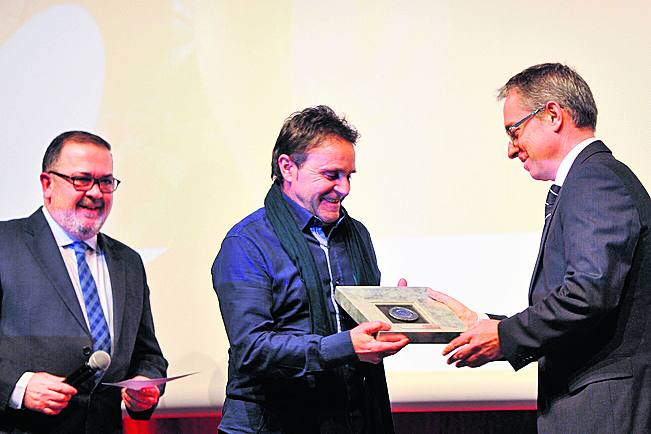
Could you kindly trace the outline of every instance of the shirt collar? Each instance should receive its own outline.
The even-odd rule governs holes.
[[[65,231],[54,219],[49,212],[46,207],[41,207],[42,211],[51,230],[58,246],[63,247],[68,246],[73,243],[77,240],[69,236]],[[97,250],[97,235],[84,241],[89,247],[95,251]]]
[[[594,137],[591,137],[580,142],[571,149],[561,162],[558,168],[555,179],[553,183],[557,185],[562,186],[566,178],[573,163],[581,151],[589,145],[594,142],[598,140]]]
[[[294,213],[297,222],[302,231],[306,230],[313,226],[321,226],[325,227],[329,226],[320,219],[294,201],[282,191],[283,198],[284,198],[290,206]],[[346,215],[345,209],[341,208],[341,215],[331,228],[337,227]]]

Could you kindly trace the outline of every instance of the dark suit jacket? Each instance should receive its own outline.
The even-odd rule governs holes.
[[[53,235],[40,209],[29,218],[0,222],[0,422],[0,432],[24,433],[113,433],[122,432],[120,389],[114,387],[100,386],[93,390],[93,380],[81,385],[66,409],[56,416],[49,416],[27,410],[14,410],[7,406],[17,380],[26,371],[38,372],[42,371],[61,376],[68,375],[88,359],[92,346],[91,337],[69,276]],[[105,253],[112,287],[114,311],[114,339],[112,361],[102,381],[113,382],[139,375],[158,377],[166,375],[167,362],[163,357],[155,336],[149,301],[149,291],[142,262],[138,254],[127,246],[101,233],[97,241]],[[135,418],[149,418],[152,411],[131,414]]]
[[[503,354],[516,370],[539,358],[539,432],[581,432],[651,432],[651,201],[647,192],[633,173],[615,158],[602,142],[594,142],[584,149],[575,160],[563,185],[552,214],[545,226],[529,292],[530,308],[499,323],[499,333]]]

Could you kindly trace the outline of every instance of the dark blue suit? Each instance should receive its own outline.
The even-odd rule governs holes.
[[[499,330],[502,352],[516,370],[539,359],[538,428],[542,433],[651,433],[651,201],[647,192],[632,172],[615,158],[602,142],[597,141],[586,147],[575,160],[563,185],[549,221],[544,228],[540,250],[532,278],[529,296],[530,308],[500,322]]]
[[[61,376],[69,374],[87,360],[92,346],[90,333],[56,242],[41,210],[27,218],[0,223],[0,291],[2,303],[0,309],[0,432],[23,433],[122,433],[120,389],[101,385],[91,392],[92,380],[80,386],[76,395],[58,416],[49,416],[27,410],[14,410],[7,406],[15,384],[25,371],[37,372],[42,371]],[[102,381],[113,382],[137,375],[156,377],[165,376],[167,364],[162,355],[155,336],[149,301],[149,291],[142,262],[138,254],[123,244],[103,234],[98,234],[98,244],[105,253],[112,288],[114,312],[114,341],[111,364]],[[135,418],[149,418],[151,411],[131,414]]]

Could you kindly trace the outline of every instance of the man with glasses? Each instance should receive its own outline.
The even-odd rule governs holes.
[[[514,76],[500,89],[499,98],[505,100],[503,112],[505,129],[509,136],[508,157],[520,160],[533,179],[553,181],[546,201],[542,239],[529,290],[529,308],[511,317],[477,321],[478,315],[445,294],[431,292],[434,298],[447,303],[461,315],[477,322],[444,349],[444,354],[451,354],[447,363],[475,367],[504,358],[517,370],[534,361],[539,362],[538,428],[541,433],[634,433],[651,432],[651,236],[651,199],[641,183],[628,167],[615,159],[604,143],[594,137],[598,111],[588,85],[575,71],[561,64],[543,64],[531,67]]]
[[[134,419],[149,419],[162,391],[155,387],[134,390],[105,386],[100,382],[115,382],[130,378],[143,379],[165,376],[167,363],[162,354],[155,336],[144,268],[140,256],[127,246],[99,232],[111,210],[114,192],[120,183],[113,175],[113,165],[110,145],[100,137],[86,132],[72,131],[57,136],[45,151],[40,178],[44,201],[44,206],[29,217],[0,223],[0,369],[0,432],[43,433],[122,433],[120,402],[124,402],[128,412]],[[100,372],[74,387],[64,382],[65,377],[81,366],[98,350],[110,354],[111,362],[104,374]]]
[[[350,179],[355,170],[355,144],[358,132],[327,106],[318,106],[295,113],[286,120],[276,141],[271,160],[273,184],[265,198],[264,205],[232,228],[226,236],[212,268],[213,282],[230,345],[228,381],[219,432],[226,433],[286,434],[393,434],[390,404],[381,360],[405,347],[409,339],[400,336],[390,341],[379,342],[373,337],[378,331],[390,329],[390,325],[379,321],[357,325],[333,302],[337,285],[379,285],[380,276],[370,236],[364,225],[347,214],[341,204],[350,192]]]

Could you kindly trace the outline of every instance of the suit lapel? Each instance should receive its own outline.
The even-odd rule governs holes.
[[[122,325],[126,303],[126,266],[119,249],[112,240],[103,234],[98,234],[98,240],[105,256],[110,278],[113,301],[113,317],[114,339],[114,352],[118,347],[118,342],[121,335]]]
[[[529,291],[529,304],[532,304],[533,289],[537,280],[546,241],[551,223],[557,209],[562,198],[564,189],[562,187],[559,196],[554,204],[551,214],[545,221],[538,254],[531,280]],[[566,185],[568,181],[571,182],[571,173],[575,167],[581,164],[591,156],[597,153],[604,152],[611,152],[602,141],[595,141],[581,151],[572,164],[565,181],[564,185]]]
[[[41,210],[40,209],[33,214],[28,219],[25,226],[25,240],[28,248],[56,290],[58,294],[72,315],[86,332],[90,337],[90,334],[79,302],[66,267],[50,228]]]

